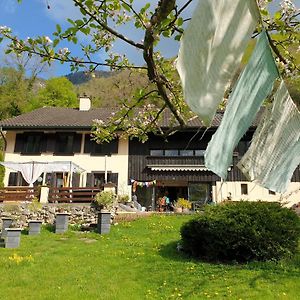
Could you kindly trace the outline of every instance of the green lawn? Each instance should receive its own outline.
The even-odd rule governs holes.
[[[188,220],[191,216],[154,216],[120,224],[112,227],[111,235],[101,236],[95,233],[86,233],[71,231],[61,236],[44,229],[40,236],[32,236],[22,235],[21,247],[17,249],[8,249],[0,248],[0,299],[125,299],[273,299],[300,299],[300,252],[293,260],[289,261],[262,263],[253,263],[246,265],[229,265],[204,263],[190,259],[177,252],[176,244],[179,239],[179,229],[182,223]]]

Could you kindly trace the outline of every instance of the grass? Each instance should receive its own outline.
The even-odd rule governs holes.
[[[299,299],[300,291],[300,256],[299,252],[293,259],[278,262],[254,263],[243,265],[237,265],[211,264],[193,260],[176,251],[176,243],[180,239],[179,230],[182,223],[188,220],[191,216],[159,216],[155,215],[148,218],[143,218],[130,222],[125,222],[112,227],[111,233],[106,236],[101,236],[95,233],[89,233],[69,230],[66,234],[58,235],[44,228],[39,236],[22,235],[21,246],[17,249],[8,249],[0,248],[0,299],[130,299],[273,299]]]

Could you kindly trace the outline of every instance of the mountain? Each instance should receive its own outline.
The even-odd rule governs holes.
[[[97,70],[93,72],[93,73],[81,71],[75,73],[71,73],[64,76],[75,85],[77,85],[85,83],[89,81],[93,78],[107,78],[113,75],[116,72],[104,71],[99,71]]]

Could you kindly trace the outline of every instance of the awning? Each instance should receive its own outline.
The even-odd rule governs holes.
[[[21,172],[24,179],[31,187],[42,173],[47,172],[61,172],[80,173],[86,171],[78,165],[70,161],[65,161],[45,162],[31,161],[29,162],[0,162],[0,164],[6,167],[15,171]]]
[[[170,166],[162,165],[158,165],[152,166],[154,165],[148,165],[149,168],[153,171],[208,171],[208,169],[203,165],[204,166],[198,165],[199,166],[195,165],[193,166],[191,165],[181,165],[175,166],[177,165]]]
[[[211,171],[208,169],[203,165],[148,165],[147,167],[151,169],[151,171]],[[232,167],[230,167],[229,166],[228,171],[230,171]]]

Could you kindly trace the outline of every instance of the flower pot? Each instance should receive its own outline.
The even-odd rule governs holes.
[[[68,229],[69,213],[58,213],[56,214],[55,229],[55,233],[63,233],[67,231]]]
[[[21,228],[8,228],[6,229],[7,233],[5,240],[5,248],[18,248],[20,244],[21,230]]]
[[[183,211],[182,207],[176,207],[175,210],[176,213],[182,213]]]
[[[29,220],[29,229],[28,234],[31,235],[36,235],[40,234],[41,229],[42,221],[35,220],[31,220],[30,222]]]
[[[98,212],[98,216],[97,229],[98,233],[103,234],[107,234],[110,232],[111,220],[111,213],[109,212],[103,211],[99,213]]]
[[[1,238],[5,238],[7,234],[7,230],[5,230],[11,226],[13,221],[12,218],[2,218],[2,227]]]

